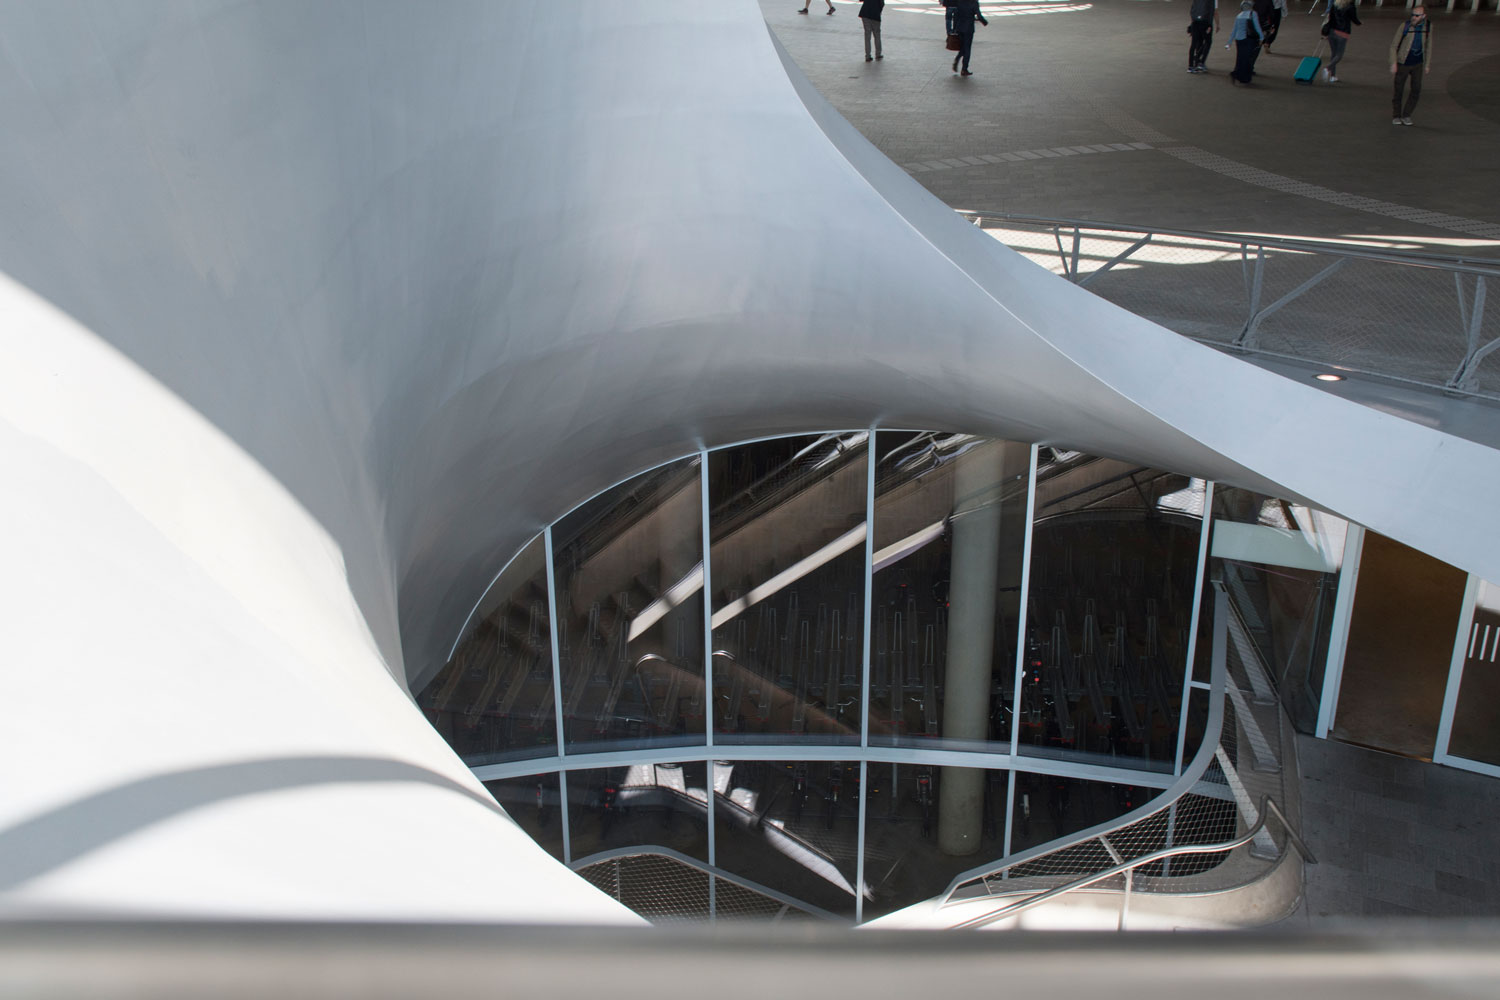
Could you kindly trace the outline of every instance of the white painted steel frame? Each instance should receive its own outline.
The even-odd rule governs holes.
[[[1469,649],[1478,595],[1484,581],[1473,573],[1467,579],[1448,677],[1438,734],[1435,741],[1434,762],[1494,777],[1500,777],[1500,766],[1451,754],[1449,750],[1453,722]]]
[[[1010,758],[1019,759],[1019,735],[1021,695],[1024,684],[1026,644],[1025,634],[1028,609],[1032,554],[1039,446],[1033,443],[1029,452],[1028,480],[1022,560],[1022,575],[1020,584],[1018,626],[1014,667],[1011,718]],[[1012,765],[1007,781],[1005,830],[1003,836],[1003,846],[1006,857],[1010,852],[1014,813],[1015,769]]]
[[[1481,578],[1468,573],[1452,650],[1439,726],[1435,740],[1433,760],[1441,763],[1447,758],[1457,700],[1470,644],[1478,593],[1482,585]]]
[[[866,518],[864,571],[863,636],[861,696],[861,723],[860,744],[862,751],[869,746],[869,713],[871,650],[871,627],[875,518],[875,479],[877,452],[876,445],[878,430],[873,426],[869,429],[867,443]],[[868,775],[867,759],[860,759],[860,788],[857,826],[855,923],[863,922],[863,913]]]
[[[1326,738],[1334,725],[1361,559],[1365,529],[1357,523],[1348,522],[1344,551],[1330,629],[1330,636],[1325,661],[1324,674],[1316,732],[1317,738]]]
[[[1195,579],[1193,603],[1190,614],[1188,640],[1185,655],[1184,674],[1179,713],[1179,725],[1174,764],[1174,775],[1182,772],[1190,692],[1195,683],[1193,679],[1204,583],[1209,556],[1208,549],[1212,525],[1212,505],[1214,493],[1214,483],[1206,480],[1204,488],[1203,512],[1200,527],[1200,539]],[[1171,831],[1169,822],[1168,844],[1170,844]]]
[[[798,760],[812,762],[851,762],[857,760],[885,763],[990,769],[1011,769],[1023,772],[1159,788],[1169,787],[1175,776],[1169,771],[1151,771],[1109,766],[1068,759],[979,751],[962,751],[893,747],[814,744],[720,744],[712,748],[700,745],[590,752],[568,756],[536,757],[474,766],[471,773],[484,782],[564,770],[616,767],[643,764],[717,760],[726,761]]]

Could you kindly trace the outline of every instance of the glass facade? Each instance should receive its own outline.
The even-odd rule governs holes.
[[[591,882],[652,918],[874,919],[934,896],[963,872],[1115,818],[1155,797],[1204,740],[1216,598],[1225,595],[1235,684],[1247,693],[1262,682],[1305,719],[1316,714],[1346,525],[1335,517],[1233,487],[1210,488],[1204,480],[1098,456],[953,432],[845,431],[754,442],[693,455],[622,483],[569,513],[520,552],[485,595],[452,658],[418,694],[417,701],[465,760],[522,827]],[[1500,755],[1487,747],[1500,610],[1480,613],[1453,730],[1452,752],[1488,762]],[[1199,572],[1203,575],[1192,689],[1185,678]],[[527,774],[523,760],[554,756],[564,773]],[[1213,515],[1207,566],[1199,568],[1207,506]],[[1098,781],[1098,766],[1135,773],[1118,782]],[[620,763],[636,751],[670,761]],[[1254,679],[1244,665],[1248,649],[1264,675]]]
[[[580,865],[600,853],[642,847],[662,847],[702,863],[709,860],[707,826],[707,764],[701,762],[653,763],[573,770],[566,774],[568,790],[568,820],[572,861]]]
[[[563,814],[558,772],[551,772],[484,782],[485,787],[518,825],[550,854],[560,861],[566,861]]]
[[[1010,744],[1010,706],[1014,687],[1030,446],[974,436],[908,432],[877,433],[872,558],[871,682],[869,727],[871,744],[985,749],[988,744]]]
[[[981,846],[974,854],[954,855],[942,850],[939,839],[944,768],[923,764],[870,763],[868,767],[865,843],[865,900],[862,914],[869,920],[930,898],[945,889],[955,877],[981,863],[1004,855],[1005,805],[1008,787],[1008,771],[993,769],[982,769]]]
[[[1213,499],[1213,530],[1209,578],[1224,585],[1236,614],[1230,624],[1232,635],[1249,641],[1259,653],[1259,664],[1270,674],[1294,724],[1303,732],[1312,732],[1316,722],[1348,522],[1324,512],[1240,488],[1219,487]]]
[[[856,913],[860,765],[842,762],[777,760],[773,761],[716,761],[713,766],[716,792],[714,818],[717,866],[730,874],[793,900],[799,908],[852,920]]]
[[[716,743],[785,742],[789,737],[819,743],[860,743],[868,432],[852,432],[771,440],[711,453],[708,461],[714,658],[713,688]]]
[[[1083,454],[1044,449],[1039,453],[1028,604],[1025,667],[1018,710],[1021,753],[1106,761],[1121,757],[1138,758],[1132,766],[1169,771],[1174,760],[1206,487],[1202,480]]]
[[[600,743],[614,748],[674,745],[702,741],[705,704],[703,657],[701,494],[697,458],[663,467],[615,487],[569,514],[553,528],[563,720],[569,752]]]
[[[544,537],[539,535],[513,559],[476,609],[476,625],[456,648],[452,657],[417,696],[417,703],[440,733],[469,766],[512,759],[549,756],[556,752],[556,713]]]

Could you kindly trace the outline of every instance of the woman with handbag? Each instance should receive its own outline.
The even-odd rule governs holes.
[[[1336,71],[1337,66],[1343,57],[1352,26],[1361,24],[1353,0],[1330,0],[1327,15],[1322,31],[1329,41],[1331,56],[1328,64],[1322,71],[1325,82],[1334,83],[1339,81]]]
[[[953,72],[958,73],[962,61],[962,76],[974,75],[969,70],[971,51],[976,19],[987,27],[988,22],[981,12],[978,0],[942,0],[947,10],[946,18],[948,37],[948,49],[958,53],[953,59]],[[954,44],[955,35],[958,41]]]

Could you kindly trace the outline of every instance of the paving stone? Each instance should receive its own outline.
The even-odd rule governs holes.
[[[1451,873],[1447,871],[1439,870],[1434,873],[1436,889],[1441,892],[1476,901],[1500,903],[1500,896],[1493,885],[1468,877]]]

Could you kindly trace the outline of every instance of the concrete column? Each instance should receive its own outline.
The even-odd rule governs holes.
[[[998,442],[977,448],[962,457],[954,478],[956,499],[952,522],[952,549],[949,596],[949,616],[942,735],[945,739],[980,740],[987,739],[994,638],[1001,510],[998,501],[1003,464],[1004,446]],[[938,845],[945,854],[963,856],[977,852],[982,842],[985,777],[984,769],[944,767],[939,788]]]

